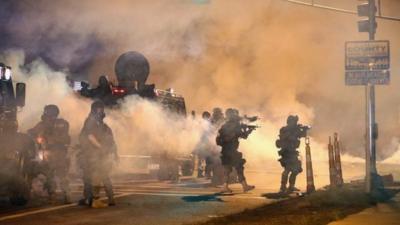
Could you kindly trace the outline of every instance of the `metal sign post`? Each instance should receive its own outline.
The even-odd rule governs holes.
[[[368,17],[368,20],[362,20],[358,22],[358,28],[360,32],[369,32],[369,41],[346,42],[346,72],[345,77],[346,81],[346,85],[364,85],[366,96],[366,192],[370,193],[384,187],[377,172],[376,163],[376,140],[378,137],[378,130],[375,118],[375,85],[386,85],[390,83],[390,58],[389,41],[375,41],[375,35],[377,26],[376,19],[376,11],[375,0],[368,0],[368,2],[358,6],[358,15]]]

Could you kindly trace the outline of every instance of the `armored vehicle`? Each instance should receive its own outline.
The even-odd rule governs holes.
[[[78,82],[74,84],[74,89],[79,90],[80,94],[83,96],[95,99],[102,100],[106,105],[111,107],[118,106],[119,100],[130,95],[137,95],[144,98],[158,102],[167,110],[176,114],[186,116],[186,108],[184,99],[180,94],[175,93],[173,89],[162,90],[156,89],[154,84],[146,84],[146,82],[150,72],[150,68],[149,63],[143,55],[137,52],[131,51],[123,54],[118,58],[115,64],[115,73],[118,83],[111,82],[104,76],[100,76],[98,86],[94,88],[90,88],[90,85],[86,82]]]
[[[75,82],[74,89],[79,91],[82,96],[94,99],[102,100],[106,105],[112,108],[118,108],[120,100],[130,95],[136,95],[148,100],[156,102],[161,105],[165,112],[171,113],[178,116],[186,117],[186,108],[184,96],[178,94],[172,89],[162,90],[156,89],[154,84],[146,84],[150,71],[150,66],[148,60],[142,54],[132,51],[123,54],[118,58],[115,64],[115,74],[117,79],[117,83],[110,82],[104,75],[99,78],[98,86],[93,88],[86,82]],[[157,150],[157,154],[142,152],[140,156],[134,155],[122,155],[122,161],[130,161],[135,160],[135,164],[138,164],[137,160],[146,159],[148,169],[152,174],[156,174],[160,180],[177,180],[180,175],[191,175],[193,172],[193,165],[191,156],[172,156],[161,150]]]
[[[0,62],[0,146],[0,198],[6,198],[14,205],[25,205],[29,199],[31,187],[32,171],[35,155],[35,145],[32,139],[27,135],[18,132],[17,109],[23,107],[25,104],[25,83],[17,83],[14,89],[11,67],[7,66]]]

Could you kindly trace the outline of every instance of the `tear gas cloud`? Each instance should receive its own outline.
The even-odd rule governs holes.
[[[178,119],[176,115],[171,115],[163,110],[161,106],[154,102],[142,99],[136,96],[124,98],[121,109],[107,111],[106,122],[111,126],[114,131],[117,144],[122,154],[141,154],[158,153],[153,151],[165,152],[172,154],[186,154],[196,145],[204,128],[205,124],[200,120],[194,121],[190,119]],[[39,121],[45,105],[50,104],[57,104],[61,111],[60,116],[70,122],[70,132],[75,145],[77,142],[77,137],[90,110],[90,101],[82,98],[69,87],[65,79],[68,74],[53,71],[46,64],[39,60],[33,62],[21,70],[21,66],[24,60],[24,53],[14,51],[5,54],[2,58],[13,66],[15,75],[13,81],[24,82],[27,84],[27,100],[25,108],[20,112],[19,117],[20,130],[24,131],[32,127]]]
[[[16,7],[18,14],[10,17],[5,30],[21,43],[30,43],[29,47],[46,50],[58,65],[65,65],[64,73],[71,73],[69,65],[84,62],[87,69],[69,75],[80,77],[87,76],[93,83],[101,73],[113,76],[114,63],[119,54],[131,50],[139,51],[149,59],[151,67],[150,82],[156,83],[158,88],[172,87],[185,97],[188,108],[200,112],[218,106],[223,108],[236,107],[243,113],[260,115],[262,128],[256,131],[242,146],[248,157],[256,159],[277,158],[274,144],[280,126],[284,125],[288,114],[299,114],[301,123],[313,125],[311,134],[315,148],[319,149],[321,160],[326,160],[325,146],[329,135],[336,131],[340,134],[346,154],[362,157],[364,153],[364,89],[360,87],[348,87],[344,85],[344,42],[352,40],[366,40],[366,34],[358,34],[356,24],[357,16],[294,5],[283,1],[264,0],[244,1],[211,1],[207,4],[197,4],[189,0],[175,0],[153,1],[138,0],[96,1],[55,1],[43,0],[39,1],[19,1]],[[126,100],[122,112],[112,112],[108,119],[115,130],[115,135],[123,148],[147,149],[152,147],[167,146],[176,151],[191,151],[202,130],[199,122],[177,122],[159,111],[157,106],[142,100],[132,98]],[[28,73],[20,72],[28,75],[28,107],[21,114],[20,125],[24,126],[39,116],[42,106],[48,103],[60,103],[65,118],[71,120],[73,132],[78,132],[88,111],[89,103],[75,97],[62,81],[62,73],[53,71],[42,62],[34,60]],[[392,76],[391,85],[377,88],[377,115],[380,131],[378,158],[389,158],[398,148],[399,103],[400,97],[397,90],[399,66],[400,28],[399,22],[379,20],[377,39],[390,39],[392,52]],[[383,1],[387,13],[394,13],[400,6],[394,0]],[[336,1],[340,7],[355,9],[357,1]],[[63,40],[72,36],[75,41]]]

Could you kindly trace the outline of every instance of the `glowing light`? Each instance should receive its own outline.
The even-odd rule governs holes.
[[[36,140],[38,144],[43,144],[45,140],[43,137],[38,137]]]
[[[128,91],[123,88],[118,87],[114,87],[113,89],[112,87],[112,94],[117,95],[122,95],[126,93]]]
[[[6,80],[10,80],[12,75],[11,67],[6,67],[5,69],[4,76]]]

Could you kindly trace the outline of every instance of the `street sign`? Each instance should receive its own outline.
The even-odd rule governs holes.
[[[390,68],[390,56],[389,41],[360,41],[358,42],[346,42],[346,70],[386,70]]]
[[[365,85],[369,84],[374,85],[380,85],[389,84],[390,80],[390,54],[389,41],[353,41],[345,43],[345,51],[346,53],[345,58],[346,80],[346,85]]]
[[[370,84],[379,85],[388,85],[390,82],[390,71],[388,70],[383,70],[385,71],[379,70],[375,70],[373,71],[346,71],[346,75],[345,79],[346,85],[366,85]]]

